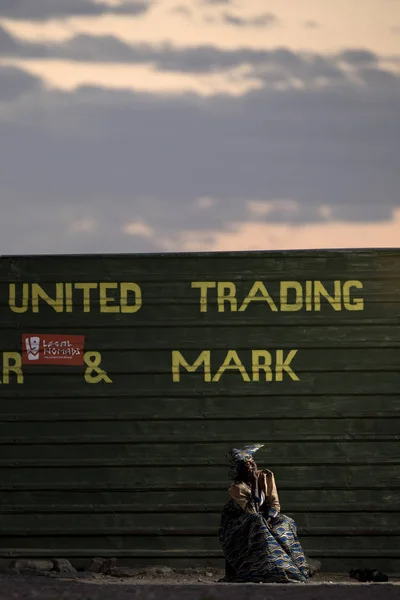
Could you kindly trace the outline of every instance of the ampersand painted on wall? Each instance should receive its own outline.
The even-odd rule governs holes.
[[[106,383],[112,383],[112,381],[105,370],[100,367],[101,362],[102,358],[100,352],[94,351],[84,353],[84,361],[87,366],[85,370],[85,382],[92,384],[96,384],[102,381]]]

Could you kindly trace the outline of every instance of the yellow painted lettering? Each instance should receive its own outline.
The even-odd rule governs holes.
[[[85,313],[86,313],[90,312],[91,308],[91,290],[97,289],[98,285],[97,283],[76,283],[75,285],[75,289],[84,291],[83,292],[83,309]]]
[[[291,349],[285,359],[283,355],[283,350],[277,350],[276,353],[275,379],[275,381],[283,381],[283,375],[285,371],[293,381],[299,381],[299,378],[294,372],[290,366],[291,362],[295,356],[297,354],[298,350]]]
[[[72,289],[72,283],[65,283],[65,311],[69,313],[72,312],[73,308]]]
[[[23,313],[27,312],[28,308],[29,298],[29,283],[22,283],[22,296],[21,305],[19,306],[16,305],[16,283],[9,283],[9,306],[12,312],[17,313]]]
[[[208,294],[208,290],[216,287],[216,282],[193,281],[195,282],[191,282],[191,287],[194,289],[200,289],[200,312],[207,312],[208,304],[207,306]]]
[[[32,298],[32,310],[35,314],[39,312],[39,300],[43,300],[47,304],[52,307],[54,311],[59,313],[63,312],[64,308],[64,287],[63,283],[55,283],[56,291],[56,297],[54,298],[50,297],[44,289],[38,284],[33,283],[31,288]]]
[[[24,384],[24,379],[22,369],[22,358],[20,353],[14,352],[3,352],[3,384],[10,384],[10,373],[16,375],[17,380],[17,384]]]
[[[314,293],[315,311],[321,311],[321,296],[327,299],[329,303],[335,311],[341,311],[341,282],[337,280],[334,283],[334,296],[330,295],[324,285],[319,281],[314,281]]]
[[[180,382],[180,368],[183,367],[187,371],[193,373],[203,365],[204,369],[204,382],[210,382],[211,378],[210,351],[206,350],[202,352],[197,358],[191,366],[183,356],[180,351],[173,350],[172,353],[172,374],[173,382]]]
[[[260,381],[260,371],[265,372],[265,381],[272,381],[272,368],[271,370],[272,358],[271,353],[265,350],[252,350],[252,369],[253,381]]]
[[[232,350],[228,350],[227,354],[223,363],[218,370],[213,379],[213,382],[218,382],[223,374],[228,370],[236,370],[240,372],[244,381],[250,382],[250,378],[246,371],[245,367],[242,364],[236,351]]]
[[[118,289],[118,283],[99,283],[100,295],[100,312],[107,313],[116,313],[120,312],[120,306],[115,304],[110,306],[109,303],[115,303],[115,298],[107,296],[108,290],[113,290]]]
[[[282,281],[280,285],[280,307],[281,311],[286,312],[293,312],[301,310],[303,306],[303,290],[302,286],[299,282],[293,281]],[[288,297],[289,295],[289,290],[294,290],[295,294],[294,302],[289,303]]]
[[[355,280],[346,281],[343,285],[343,301],[345,309],[351,311],[360,311],[364,310],[364,298],[357,298],[351,299],[350,292],[351,288],[363,289],[363,285],[362,282]]]
[[[239,309],[239,313],[245,311],[250,302],[258,301],[263,301],[267,302],[273,312],[277,312],[278,309],[262,281],[255,281],[249,293],[243,302]]]
[[[122,282],[120,285],[120,295],[121,313],[134,313],[140,310],[142,303],[142,292],[140,287],[138,284],[131,282]],[[134,294],[134,304],[128,304],[128,295],[130,292]]]
[[[312,291],[313,287],[313,282],[307,279],[306,284],[306,291],[305,295],[306,307],[306,311],[310,312],[313,308],[313,295]]]
[[[226,302],[230,303],[230,308],[231,312],[237,312],[236,285],[232,282],[218,282],[217,286],[218,302],[218,312],[224,312]]]

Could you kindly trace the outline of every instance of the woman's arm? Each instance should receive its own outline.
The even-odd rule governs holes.
[[[268,517],[273,518],[277,516],[280,511],[280,503],[277,488],[275,481],[274,474],[268,470],[264,470],[266,482],[266,503],[268,506]]]

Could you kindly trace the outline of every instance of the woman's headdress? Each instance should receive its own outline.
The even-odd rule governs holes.
[[[236,448],[232,448],[228,454],[227,453],[227,458],[231,466],[230,472],[229,473],[231,478],[234,479],[237,477],[239,468],[241,463],[251,459],[254,453],[264,446],[264,444],[249,444],[240,449]]]

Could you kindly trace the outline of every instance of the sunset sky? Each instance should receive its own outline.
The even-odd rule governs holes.
[[[372,247],[400,247],[400,0],[78,0],[0,0],[0,254],[192,251]]]

